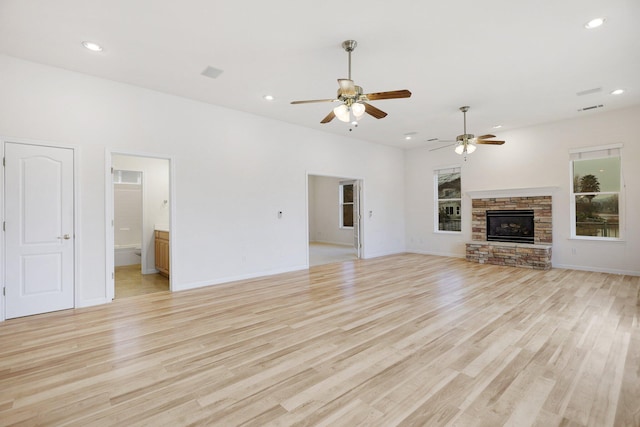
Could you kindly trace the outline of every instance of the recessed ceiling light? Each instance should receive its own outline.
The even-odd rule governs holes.
[[[87,41],[83,41],[82,44],[83,48],[84,46],[85,48],[95,52],[100,52],[104,49],[100,45],[94,42]]]
[[[502,128],[502,125],[497,125],[493,126],[493,129],[497,129]]]
[[[412,138],[412,136],[408,135],[406,137],[405,135],[405,140],[411,140]]]
[[[599,17],[600,18],[595,18],[591,20],[585,24],[585,28],[590,29],[594,29],[599,27],[603,25],[605,21],[605,18]]]
[[[264,95],[263,98],[268,101],[273,101],[275,99],[273,95]]]
[[[625,92],[624,91],[623,89],[616,89],[610,92],[611,95],[619,95]]]

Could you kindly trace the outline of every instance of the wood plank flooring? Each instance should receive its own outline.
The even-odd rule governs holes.
[[[169,279],[157,273],[153,274],[141,274],[141,264],[120,266],[115,267],[115,298],[117,299],[169,290]]]
[[[345,245],[340,245],[321,242],[309,242],[309,266],[316,266],[338,262],[351,261],[358,259],[356,250],[353,246]]]
[[[192,425],[249,426],[640,426],[640,277],[554,269],[549,272],[469,263],[461,259],[411,254],[312,267],[308,270],[176,293],[163,292],[118,300],[108,305],[15,319],[0,323],[0,425],[109,426],[188,426]]]

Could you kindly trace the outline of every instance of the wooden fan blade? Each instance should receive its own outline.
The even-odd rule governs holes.
[[[310,100],[296,101],[292,101],[291,104],[305,104],[310,103],[329,102],[335,102],[339,100],[333,99],[318,99],[316,100]]]
[[[494,135],[489,134],[485,135],[479,136],[477,138],[478,140],[483,139],[493,138],[497,137]]]
[[[355,86],[353,81],[349,79],[338,79],[338,81],[340,88],[340,92],[342,95],[351,96],[355,96],[356,94]]]
[[[373,93],[366,94],[367,99],[372,100],[394,99],[399,98],[407,98],[411,96],[411,92],[408,90],[395,90],[397,91],[392,91]]]
[[[501,145],[505,143],[505,141],[495,140],[479,140],[475,142],[477,143],[475,144],[480,144],[497,145]]]
[[[319,123],[325,124],[326,123],[328,123],[335,118],[335,114],[332,109],[332,111]]]
[[[383,118],[387,116],[387,113],[365,102],[364,101],[365,111],[365,112],[374,117],[377,119],[379,119]]]

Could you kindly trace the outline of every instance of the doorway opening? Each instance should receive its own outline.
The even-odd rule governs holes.
[[[309,267],[337,262],[353,261],[360,258],[362,245],[361,238],[360,192],[361,181],[343,177],[336,177],[316,175],[308,175],[308,239]]]
[[[112,153],[111,158],[111,234],[108,239],[111,244],[107,251],[113,262],[107,265],[113,265],[111,298],[123,298],[170,290],[169,247],[170,217],[170,159],[124,154]],[[158,240],[161,236],[163,250],[158,251]]]

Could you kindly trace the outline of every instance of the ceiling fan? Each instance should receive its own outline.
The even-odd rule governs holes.
[[[464,120],[463,125],[463,134],[456,137],[455,151],[457,154],[464,155],[466,161],[466,154],[474,153],[477,144],[496,145],[501,145],[506,142],[502,140],[491,140],[497,136],[490,134],[483,135],[476,137],[472,134],[467,134],[466,123],[466,112],[471,108],[468,106],[463,106],[458,109],[463,113]],[[447,146],[435,148],[429,151],[439,150],[438,149],[449,147],[449,145]]]
[[[411,96],[410,90],[401,90],[382,92],[364,94],[362,87],[355,85],[351,77],[351,54],[358,44],[355,40],[346,40],[341,45],[348,54],[348,79],[338,79],[339,86],[336,99],[324,99],[297,101],[292,101],[291,104],[301,104],[323,102],[340,102],[340,105],[334,108],[320,123],[328,123],[336,117],[343,122],[350,122],[357,126],[357,121],[366,113],[378,119],[384,118],[388,114],[368,103],[368,101],[401,98],[407,98]]]

